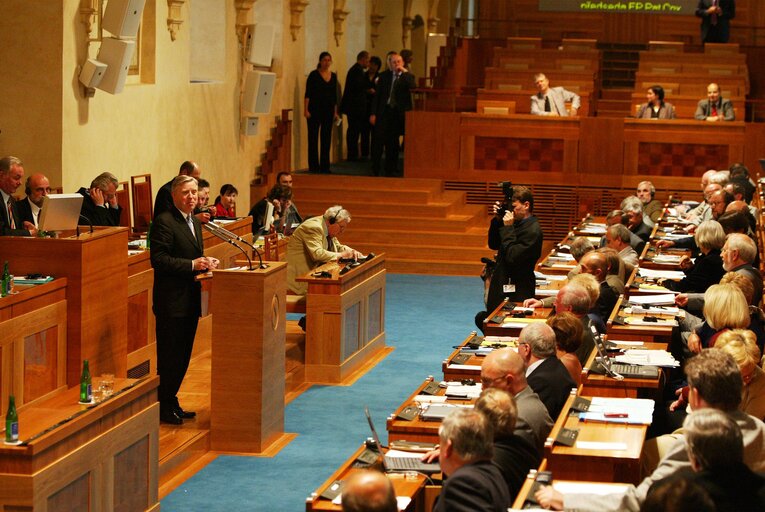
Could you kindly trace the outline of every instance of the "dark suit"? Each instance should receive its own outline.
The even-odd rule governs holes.
[[[499,469],[505,480],[512,500],[516,497],[522,486],[530,469],[537,469],[541,461],[541,456],[533,445],[517,435],[513,434],[508,436],[495,436],[494,445],[494,455],[492,461]]]
[[[81,215],[85,217],[95,226],[120,226],[121,205],[116,208],[97,206],[90,197],[89,189],[83,187],[77,192],[84,197],[81,209]],[[80,223],[88,224],[85,220],[80,219]],[[109,204],[105,202],[105,206]]]
[[[164,184],[157,192],[153,208],[153,215],[155,219],[157,217],[162,213],[173,209],[174,207],[172,196],[172,184],[173,180],[171,180]]]
[[[410,72],[403,72],[393,83],[393,73],[390,69],[379,75],[376,92],[372,101],[371,115],[375,115],[376,119],[374,128],[376,136],[372,151],[373,170],[375,174],[379,174],[382,155],[382,147],[385,147],[385,175],[397,175],[399,144],[399,137],[405,134],[405,112],[412,109],[411,89],[415,88],[415,78]]]
[[[433,508],[433,512],[504,512],[513,504],[506,484],[500,471],[491,461],[485,460],[461,466],[443,482],[442,490]]]
[[[30,232],[25,229],[21,229],[23,226],[23,220],[19,214],[18,207],[18,202],[11,196],[12,205],[11,208],[14,222],[16,227],[15,229],[11,228],[11,223],[9,219],[7,207],[2,198],[2,194],[0,194],[0,202],[4,202],[0,207],[0,236],[31,236]]]
[[[713,5],[713,0],[699,0],[695,15],[701,18],[701,39],[702,43],[727,43],[729,40],[730,24],[730,20],[735,17],[735,0],[718,0],[717,4],[721,7],[722,14],[716,16],[716,23],[713,22],[712,17],[705,11]]]
[[[37,226],[32,211],[32,207],[30,202],[28,198],[22,200],[15,203],[15,207],[22,222],[29,222],[36,226]]]
[[[157,364],[160,377],[159,395],[160,407],[171,409],[178,406],[176,396],[189,364],[198,321],[201,311],[201,284],[194,279],[193,260],[203,255],[202,231],[200,222],[192,216],[195,235],[190,230],[183,215],[176,207],[169,211],[163,212],[154,219],[151,232],[151,264],[154,269],[153,310],[156,318]]]
[[[577,388],[566,368],[555,355],[545,359],[533,371],[527,378],[528,384],[544,404],[553,420],[557,419],[569,395],[572,388]]]
[[[345,86],[340,107],[340,112],[346,115],[348,120],[348,125],[346,134],[347,152],[347,156],[348,160],[356,160],[359,156],[359,140],[364,124],[368,122],[367,107],[367,100],[369,85],[365,69],[358,63],[355,63],[349,70],[346,77]]]
[[[704,293],[712,284],[718,284],[720,280],[725,273],[722,262],[720,249],[714,249],[706,255],[702,254],[697,257],[694,266],[688,270],[684,271],[686,276],[680,281],[666,280],[663,285],[670,290],[681,292],[693,292]]]
[[[602,319],[607,322],[619,298],[619,294],[605,281],[600,283],[600,295],[595,305],[597,307],[597,311]]]

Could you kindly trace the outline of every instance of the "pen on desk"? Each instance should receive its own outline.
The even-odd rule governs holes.
[[[605,412],[604,415],[605,418],[628,418],[628,413],[624,412]]]

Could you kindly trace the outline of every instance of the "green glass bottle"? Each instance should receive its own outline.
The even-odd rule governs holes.
[[[84,360],[80,383],[80,402],[84,403],[88,403],[92,401],[92,385],[91,376],[89,368],[89,360]]]
[[[8,267],[8,261],[6,260],[4,264],[4,268],[2,276],[0,295],[3,297],[7,296],[10,290],[10,275]]]
[[[9,398],[9,404],[6,416],[6,420],[5,443],[17,443],[19,439],[19,433],[18,416],[15,404],[15,398],[12,394]]]

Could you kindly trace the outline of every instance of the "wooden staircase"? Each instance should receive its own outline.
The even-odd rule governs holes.
[[[330,205],[341,204],[351,212],[352,222],[340,240],[364,253],[386,253],[388,270],[392,272],[445,275],[478,275],[482,267],[480,258],[494,253],[486,246],[488,219],[485,206],[466,204],[465,192],[445,191],[442,180],[363,177],[359,176],[296,174],[295,179],[295,202],[303,216],[321,215]]]

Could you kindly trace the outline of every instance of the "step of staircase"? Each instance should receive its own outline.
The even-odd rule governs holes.
[[[386,253],[387,268],[390,272],[452,275],[475,275],[481,271],[480,258],[492,254],[487,245],[486,231],[488,224],[486,208],[479,205],[467,205],[464,191],[445,191],[442,180],[397,178],[382,178],[362,176],[297,174],[295,178],[295,202],[303,216],[322,214],[329,205],[342,204],[352,214],[352,222],[341,238],[342,242],[364,253]]]

